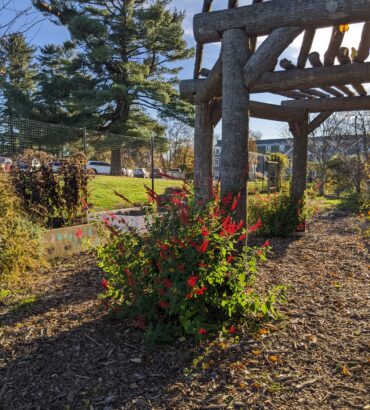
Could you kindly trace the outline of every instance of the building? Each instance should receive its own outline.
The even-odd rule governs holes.
[[[265,160],[264,156],[256,152],[251,152],[250,150],[249,155],[249,180],[255,180],[263,177],[265,173]],[[218,140],[214,148],[214,165],[213,170],[214,168],[213,174],[215,179],[218,180],[220,176],[221,156],[221,140]]]

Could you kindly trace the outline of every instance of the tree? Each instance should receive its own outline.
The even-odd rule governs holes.
[[[23,34],[14,34],[0,39],[0,72],[3,74],[0,76],[1,114],[11,118],[14,116],[28,116],[32,110],[32,95],[35,85],[35,74],[33,61],[35,49],[27,44]]]
[[[63,83],[69,94],[60,98],[70,114],[70,118],[101,131],[130,136],[146,138],[163,133],[164,129],[153,115],[155,111],[162,117],[172,116],[187,122],[192,107],[180,100],[176,86],[178,82],[177,74],[181,68],[178,62],[191,56],[194,50],[188,48],[183,38],[182,24],[184,17],[184,13],[168,10],[169,0],[76,0],[33,0],[35,6],[58,24],[65,25],[69,30],[75,49],[68,60],[63,63],[68,83]],[[121,143],[112,144],[112,173],[121,175]],[[49,84],[55,81],[51,78]]]
[[[189,164],[187,161],[186,154],[193,158],[193,138],[194,132],[193,128],[181,121],[174,119],[169,119],[164,124],[166,128],[165,134],[165,138],[167,145],[167,152],[162,153],[162,167],[166,170],[172,168],[178,168],[185,169],[189,168]]]
[[[355,111],[344,115],[343,119],[344,125],[344,138],[342,138],[338,146],[343,161],[350,179],[357,193],[361,192],[363,183],[367,180],[368,154],[368,138],[370,134],[370,116],[368,111]]]
[[[0,0],[0,15],[5,17],[0,23],[0,39],[4,39],[12,36],[15,34],[23,34],[27,31],[36,26],[41,20],[35,16],[32,10],[32,6],[30,3],[28,6],[20,7],[16,7],[17,2],[13,0]]]
[[[312,161],[317,164],[317,168],[319,184],[319,191],[320,195],[325,195],[325,187],[328,177],[329,162],[333,156],[337,153],[340,142],[342,140],[345,133],[344,127],[345,121],[345,116],[341,113],[335,113],[324,122],[309,135],[308,148],[312,156]]]

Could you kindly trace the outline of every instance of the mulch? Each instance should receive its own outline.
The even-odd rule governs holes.
[[[330,213],[319,215],[303,238],[272,239],[273,253],[261,269],[257,285],[263,289],[281,283],[287,287],[287,303],[281,307],[283,316],[280,321],[251,326],[240,327],[235,338],[208,340],[196,345],[186,340],[152,350],[145,348],[142,333],[121,323],[107,318],[99,302],[101,273],[92,255],[81,255],[69,261],[60,262],[47,272],[30,276],[19,292],[0,304],[0,409],[235,409],[370,409],[370,351],[369,268],[368,251],[360,230],[358,218],[348,215]],[[26,294],[36,296],[34,301],[29,307],[15,308]]]

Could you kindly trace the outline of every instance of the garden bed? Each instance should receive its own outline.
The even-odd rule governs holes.
[[[285,318],[281,322],[237,329],[239,340],[205,341],[197,346],[184,341],[152,351],[144,349],[142,332],[106,318],[98,299],[101,275],[92,256],[84,254],[54,266],[50,271],[30,276],[17,292],[3,290],[0,297],[0,407],[8,410],[37,408],[60,409],[70,408],[77,409],[221,409],[226,408],[271,409],[369,409],[368,393],[370,388],[368,344],[369,332],[369,278],[366,248],[357,228],[358,219],[341,214],[328,213],[316,219],[305,236],[298,239],[275,239],[271,241],[275,253],[260,270],[259,287],[266,288],[276,284],[285,284],[288,289],[288,304],[283,307]]]

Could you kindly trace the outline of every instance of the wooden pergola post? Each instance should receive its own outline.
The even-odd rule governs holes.
[[[221,193],[223,197],[230,192],[234,194],[240,192],[241,196],[236,211],[236,219],[246,221],[247,217],[247,188],[248,154],[249,114],[249,92],[244,85],[243,78],[243,69],[250,56],[249,44],[247,36],[243,29],[232,29],[224,32],[222,42],[222,94],[223,98],[222,107],[222,144],[220,178],[221,180]]]
[[[308,113],[306,120],[299,122],[290,122],[289,124],[291,133],[292,133],[294,138],[293,143],[293,159],[292,182],[292,196],[295,201],[303,200],[304,193],[306,188],[307,174],[307,162],[308,140]]]
[[[209,103],[197,103],[195,113],[194,147],[194,184],[197,198],[201,201],[206,201],[210,199],[212,192],[213,170],[213,147],[214,127],[211,118],[211,107]]]

